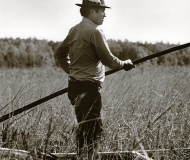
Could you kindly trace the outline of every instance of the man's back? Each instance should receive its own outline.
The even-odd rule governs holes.
[[[69,72],[70,70],[69,76],[70,76],[78,80],[103,81],[104,77],[103,76],[105,71],[104,66],[101,62],[96,52],[95,47],[97,39],[95,39],[94,34],[95,32],[99,32],[99,29],[97,29],[97,25],[92,22],[86,18],[83,18],[82,22],[75,26],[71,29],[68,35],[67,42],[69,46],[69,53],[70,61]]]

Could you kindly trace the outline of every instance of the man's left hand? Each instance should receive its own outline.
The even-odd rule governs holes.
[[[135,67],[130,59],[127,60],[126,59],[123,67],[123,69],[126,71],[133,69],[131,68],[135,68]]]

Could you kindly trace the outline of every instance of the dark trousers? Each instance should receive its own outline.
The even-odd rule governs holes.
[[[95,148],[96,150],[96,143],[100,138],[102,130],[102,122],[100,114],[102,105],[100,90],[100,84],[89,81],[83,81],[71,80],[73,81],[69,81],[68,94],[68,96],[71,102],[75,107],[75,112],[77,120],[79,124],[77,130],[76,136],[77,146],[77,153],[79,157],[80,155],[82,150],[84,150],[84,146],[86,143],[87,147],[85,150],[87,150],[88,155],[91,155],[94,151]]]

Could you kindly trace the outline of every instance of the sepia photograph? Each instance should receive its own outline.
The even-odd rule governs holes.
[[[0,159],[5,160],[190,160],[190,92],[189,88],[190,84],[190,1],[186,0],[51,0],[0,0]]]

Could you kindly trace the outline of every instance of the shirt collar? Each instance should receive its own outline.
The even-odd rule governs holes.
[[[83,17],[82,22],[88,23],[96,27],[99,26],[97,25],[93,22],[87,18]]]

